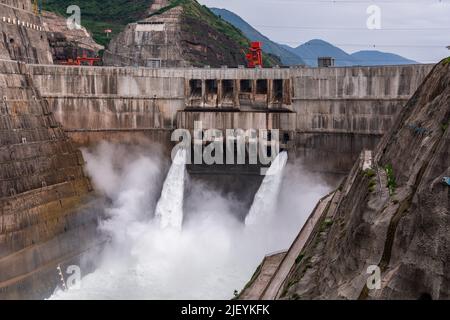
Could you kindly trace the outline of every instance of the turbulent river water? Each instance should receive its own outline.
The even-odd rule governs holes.
[[[264,223],[244,223],[232,212],[238,200],[199,182],[190,184],[189,206],[183,206],[183,196],[184,180],[189,178],[183,163],[184,155],[180,154],[168,172],[157,150],[130,149],[122,146],[116,146],[104,143],[92,151],[84,151],[88,171],[97,190],[105,194],[111,201],[105,209],[108,218],[100,223],[100,231],[111,239],[99,256],[95,256],[96,270],[80,279],[80,286],[71,288],[66,291],[57,289],[50,299],[231,299],[235,290],[242,289],[266,254],[287,248],[295,237],[319,198],[328,192],[329,188],[319,177],[311,175],[302,170],[299,164],[286,164],[287,155],[282,155],[282,167],[278,175],[265,179],[270,181],[261,185],[260,191],[265,195],[260,199],[255,195],[255,202],[270,200],[270,205],[253,204],[253,210],[264,207]],[[276,187],[274,196],[268,184]]]

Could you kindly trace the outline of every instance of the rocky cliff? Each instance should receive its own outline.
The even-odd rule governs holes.
[[[66,19],[64,17],[48,11],[42,11],[42,20],[46,31],[54,62],[56,64],[64,63],[70,59],[75,59],[78,57],[85,55],[89,57],[94,57],[98,55],[100,51],[104,49],[104,47],[96,43],[86,28],[82,27],[79,29],[74,29],[72,30],[67,27]]]
[[[85,53],[89,56],[95,56],[103,47],[95,42],[88,31],[84,28],[71,30],[67,27],[65,18],[51,12],[43,11],[41,16],[36,16],[32,10],[31,1],[23,1],[1,0],[2,8],[0,15],[0,58],[16,60],[28,63],[37,64],[49,64],[63,62],[70,58],[73,59]]]
[[[125,66],[129,65],[146,66],[150,67],[157,66],[168,67],[201,66],[208,65],[212,67],[246,65],[244,50],[249,47],[249,40],[237,29],[225,21],[214,15],[211,11],[194,0],[159,0],[154,2],[150,9],[148,17],[135,23],[129,24],[127,28],[112,41],[105,53],[104,58],[105,65]],[[276,58],[265,56],[266,65],[281,64]]]
[[[72,5],[78,5],[81,11],[81,24],[88,29],[95,41],[101,45],[106,46],[110,41],[112,37],[123,31],[128,24],[143,19],[148,15],[148,11],[151,5],[158,1],[156,0],[101,0],[46,0],[42,2],[44,10],[52,12],[64,17],[68,17],[72,14],[67,14],[67,8]],[[106,34],[105,29],[111,30],[112,34]]]
[[[363,169],[354,170],[337,194],[342,194],[336,209],[327,208],[294,265],[281,293],[281,299],[450,299],[450,278],[448,274],[450,267],[450,188],[441,180],[450,174],[450,66],[447,60],[437,65],[402,111],[393,128],[383,139],[374,155],[373,160],[365,164]],[[381,272],[381,287],[373,289],[371,275],[377,266]]]

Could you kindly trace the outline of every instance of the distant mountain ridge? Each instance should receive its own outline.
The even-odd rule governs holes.
[[[226,9],[210,8],[212,12],[242,31],[245,36],[251,40],[263,42],[264,50],[279,57],[284,65],[292,65],[305,64],[312,67],[318,67],[318,57],[326,56],[335,58],[335,66],[352,66],[359,65],[363,66],[417,64],[417,62],[395,54],[373,50],[366,50],[357,52],[350,54],[326,41],[319,39],[313,39],[295,48],[274,42],[262,34],[240,17],[234,13]]]
[[[317,67],[318,63],[318,57],[328,56],[335,58],[335,62],[336,66],[350,66],[359,65],[364,66],[387,65],[417,64],[417,62],[395,54],[372,50],[359,51],[352,54],[349,54],[343,50],[323,40],[318,39],[314,39],[294,48],[285,45],[284,48],[302,57],[308,66]]]
[[[386,65],[410,64],[417,64],[418,62],[402,57],[402,56],[391,53],[382,52],[374,50],[369,50],[365,51],[354,52],[351,56],[358,61],[364,61],[364,65],[377,65],[381,62]]]
[[[294,53],[288,50],[281,45],[272,41],[254,28],[240,17],[234,13],[225,9],[213,8],[209,9],[215,14],[242,31],[245,36],[249,39],[253,41],[259,41],[263,42],[263,50],[268,53],[278,56],[284,65],[304,65],[305,61],[300,57]]]
[[[317,39],[314,39],[303,44],[295,48],[291,48],[292,52],[303,58],[308,66],[317,67],[318,65],[318,57],[331,57],[335,58],[335,62],[337,66],[351,66],[356,64],[356,63],[353,57],[341,49],[325,41]]]

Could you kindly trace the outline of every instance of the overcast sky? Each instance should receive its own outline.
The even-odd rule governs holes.
[[[316,0],[198,0],[209,7],[225,8],[236,13],[266,36],[277,42],[287,44],[294,47],[312,39],[318,38],[328,41],[350,53],[357,51],[374,49],[399,54],[408,58],[425,63],[436,62],[450,55],[450,51],[444,48],[450,45],[450,0]],[[370,5],[377,5],[381,10],[381,30],[370,30],[366,27],[369,16],[366,11]]]

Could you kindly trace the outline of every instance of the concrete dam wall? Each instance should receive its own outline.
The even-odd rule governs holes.
[[[0,0],[0,59],[16,60],[28,63],[45,63],[43,64],[53,63],[53,61],[44,27],[41,18],[33,14],[31,1],[17,0]]]
[[[362,149],[374,147],[381,137],[391,126],[395,117],[431,69],[432,65],[332,68],[214,69],[186,68],[161,69],[97,67],[93,68],[34,65],[28,65],[28,71],[50,106],[56,118],[78,145],[90,145],[103,139],[122,142],[151,141],[170,147],[170,135],[173,130],[179,128],[194,129],[194,121],[202,121],[203,128],[230,129],[280,129],[284,138],[294,152],[313,170],[346,174]]]
[[[0,145],[0,298],[25,297],[38,297],[42,291],[54,289],[55,281],[39,285],[39,290],[34,291],[36,280],[44,273],[49,272],[54,275],[53,265],[81,252],[87,243],[77,240],[79,235],[94,234],[97,216],[90,214],[81,214],[77,210],[92,190],[90,183],[83,173],[84,161],[80,151],[75,148],[53,116],[46,103],[40,96],[26,70],[25,64],[17,62],[0,60]]]
[[[80,151],[76,148],[55,118],[34,84],[25,63],[52,63],[52,58],[41,20],[32,13],[31,1],[19,0],[0,0],[0,299],[22,298],[42,298],[54,290],[58,282],[55,272],[56,265],[69,261],[93,245],[92,240],[95,233],[98,217],[94,211],[83,213],[79,210],[84,206],[92,190],[90,182],[83,172],[84,161]]]

